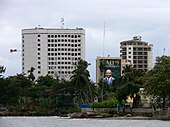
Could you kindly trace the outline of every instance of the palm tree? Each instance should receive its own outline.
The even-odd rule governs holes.
[[[71,82],[75,90],[75,93],[80,104],[81,103],[87,103],[87,104],[91,102],[92,102],[93,99],[92,88],[93,87],[95,86],[90,82],[89,76],[90,78],[89,70],[88,72],[87,68],[89,64],[86,61],[82,60],[80,60],[76,66],[76,68],[73,72],[73,76],[71,78]]]
[[[6,67],[2,66],[0,66],[0,73],[4,73],[6,71]],[[2,76],[1,74],[0,77]]]
[[[31,67],[29,71],[28,69],[29,76],[28,74],[28,79],[32,81],[36,80],[35,79],[35,77],[33,73],[35,69],[34,67]]]

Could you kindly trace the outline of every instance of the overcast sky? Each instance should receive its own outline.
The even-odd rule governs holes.
[[[105,23],[105,56],[109,55],[112,56],[119,56],[120,45],[120,41],[125,40],[131,39],[133,36],[138,35],[142,36],[142,39],[154,45],[154,49],[153,51],[154,57],[158,55],[162,55],[165,47],[165,55],[170,55],[170,0],[0,0],[0,65],[3,65],[7,67],[6,73],[5,74],[6,76],[13,75],[17,73],[21,73],[21,52],[13,53],[9,52],[10,48],[15,48],[19,50],[21,49],[21,30],[25,28],[32,28],[36,27],[40,25],[45,28],[60,28],[61,25],[60,22],[61,17],[63,17],[65,21],[65,28],[72,28],[81,27],[86,30],[86,59],[91,65],[89,68],[92,80],[95,81],[96,74],[95,73],[96,70],[95,63],[96,56],[103,56],[103,41],[104,21]]]

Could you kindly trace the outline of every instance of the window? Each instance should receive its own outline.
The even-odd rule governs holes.
[[[38,57],[39,60],[42,58]]]
[[[40,52],[38,52],[38,55],[40,55]]]
[[[40,39],[38,39],[38,42],[40,42]]]
[[[81,37],[81,35],[78,35],[78,37]]]
[[[50,35],[48,35],[48,38],[50,38]]]
[[[50,42],[50,39],[48,39],[48,42]]]
[[[42,73],[40,72],[42,71],[38,71],[38,74]]]
[[[131,56],[128,57],[131,58]]]
[[[51,35],[51,38],[54,38],[54,35]]]
[[[55,35],[55,38],[57,38],[57,35]]]
[[[42,67],[38,66],[38,70],[39,69]]]
[[[41,46],[41,44],[38,44],[38,46]]]
[[[38,48],[38,51],[40,51],[40,48]]]
[[[40,35],[37,36],[40,37]]]
[[[40,60],[39,62],[38,60],[38,64],[41,64]]]

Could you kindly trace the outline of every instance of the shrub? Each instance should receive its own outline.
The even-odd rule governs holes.
[[[98,102],[94,102],[90,104],[90,107],[93,108],[115,108],[117,105],[117,100],[107,100],[109,101]]]

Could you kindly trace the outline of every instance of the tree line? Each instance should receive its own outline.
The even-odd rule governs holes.
[[[11,112],[19,113],[23,114],[42,115],[55,115],[63,113],[75,112],[80,110],[80,104],[89,104],[93,107],[116,107],[116,104],[126,102],[127,97],[129,96],[134,99],[133,107],[139,107],[139,103],[140,97],[138,93],[140,87],[144,88],[146,95],[154,97],[157,99],[159,99],[163,109],[169,101],[170,95],[170,56],[161,56],[157,61],[153,69],[147,72],[136,70],[130,65],[126,65],[123,70],[123,74],[119,79],[114,81],[110,86],[102,80],[97,84],[90,80],[90,74],[88,70],[87,71],[88,64],[85,60],[80,60],[76,66],[76,68],[73,72],[73,76],[71,77],[69,81],[63,80],[58,79],[48,75],[39,77],[35,81],[35,78],[33,74],[34,68],[30,68],[28,77],[22,74],[17,74],[13,76],[5,77],[1,74],[0,78],[0,106],[5,107]],[[5,68],[1,66],[0,71],[2,73]],[[98,102],[94,102],[97,97]]]

